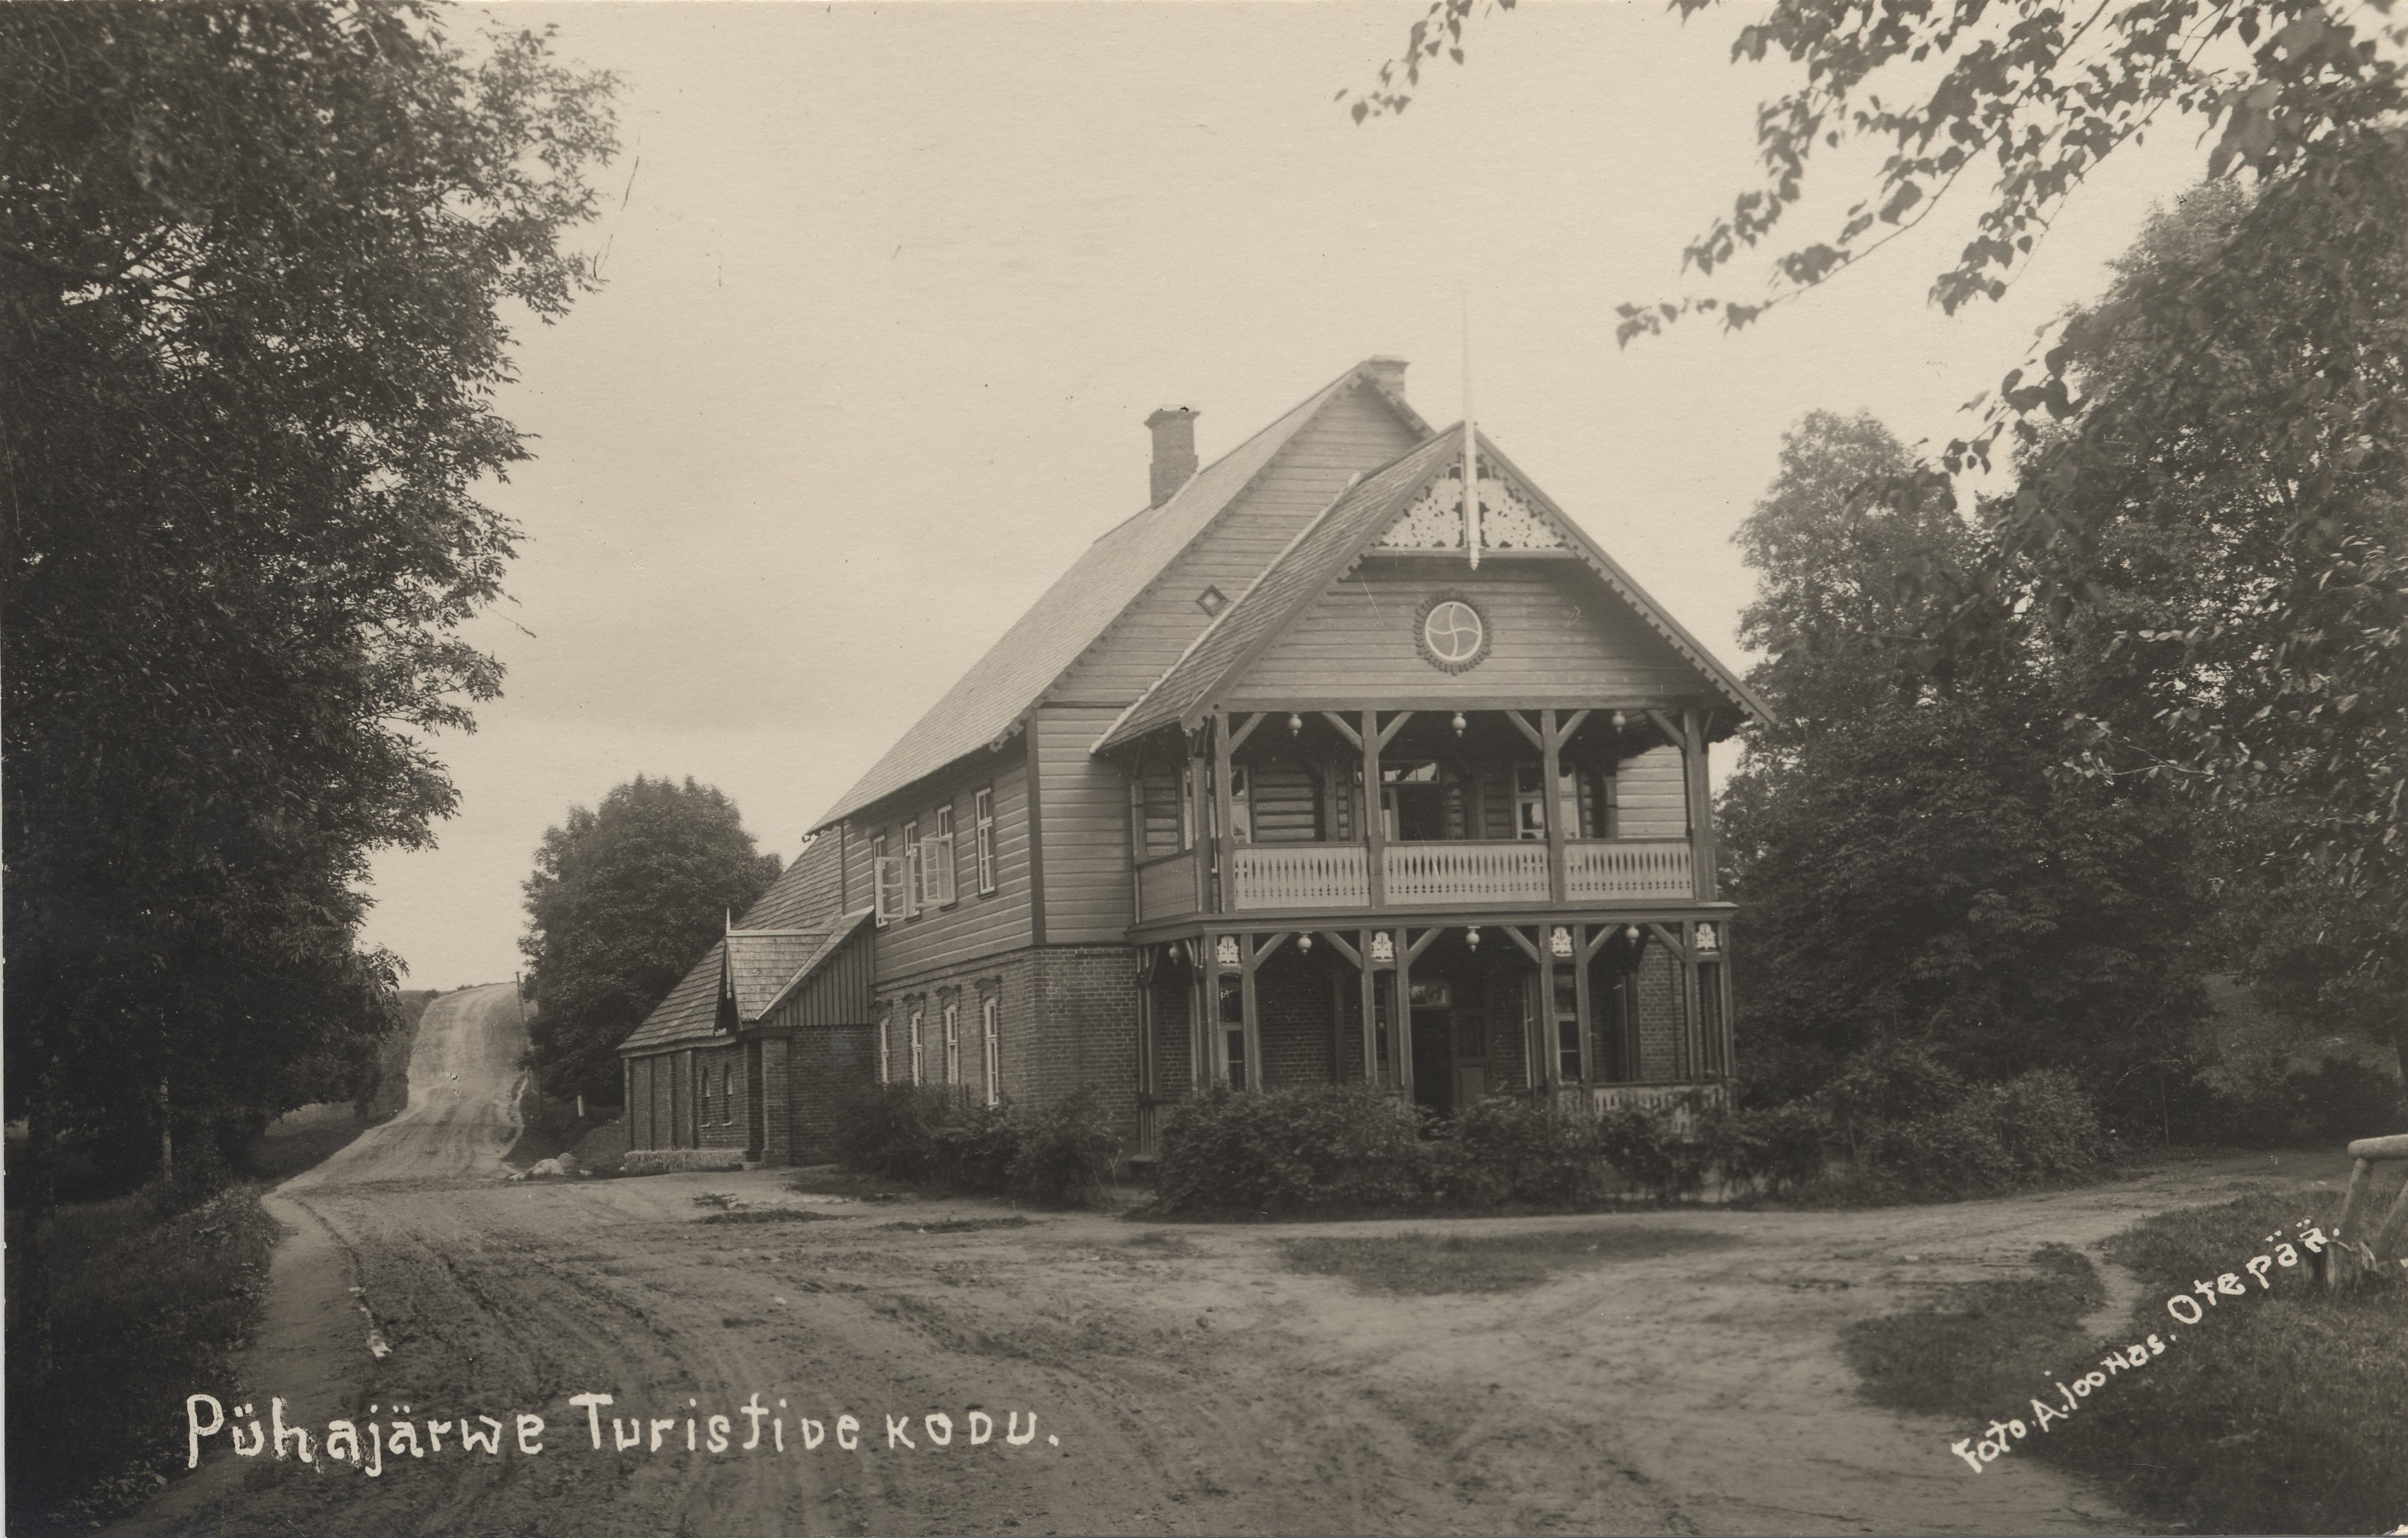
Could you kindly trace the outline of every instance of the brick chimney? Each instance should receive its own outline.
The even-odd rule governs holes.
[[[1176,492],[1197,471],[1198,464],[1195,445],[1194,421],[1197,411],[1188,407],[1164,407],[1148,416],[1145,424],[1153,434],[1153,453],[1151,468],[1151,506],[1159,506]]]

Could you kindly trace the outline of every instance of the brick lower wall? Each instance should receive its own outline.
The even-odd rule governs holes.
[[[781,1113],[770,1116],[770,1126],[786,1128],[787,1143],[778,1161],[803,1163],[824,1162],[835,1157],[831,1141],[836,1107],[851,1091],[876,1082],[876,1031],[872,1024],[807,1027],[797,1031],[786,1046],[785,1096]]]
[[[1681,1077],[1684,1065],[1681,1062],[1684,1005],[1679,963],[1662,945],[1650,945],[1641,960],[1637,986],[1641,1077],[1647,1080],[1667,1080]]]
[[[1259,968],[1256,975],[1257,1032],[1262,1056],[1261,1085],[1268,1089],[1330,1083],[1333,1073],[1333,974],[1322,958],[1295,956],[1293,940]],[[1359,1044],[1351,1055],[1359,1060]]]

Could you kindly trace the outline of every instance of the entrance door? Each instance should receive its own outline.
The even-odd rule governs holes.
[[[1415,1102],[1438,1114],[1450,1115],[1455,1105],[1451,989],[1445,980],[1414,983],[1412,988],[1411,1035]]]

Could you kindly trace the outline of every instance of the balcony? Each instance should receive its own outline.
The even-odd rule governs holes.
[[[1530,907],[1549,904],[1552,889],[1546,845],[1536,841],[1451,841],[1392,844],[1381,850],[1384,910],[1421,911],[1467,907]],[[1303,913],[1372,909],[1369,850],[1358,844],[1298,844],[1243,845],[1232,851],[1227,912]],[[1686,902],[1695,895],[1691,845],[1684,839],[1576,840],[1564,847],[1566,901],[1585,906]],[[1151,861],[1138,868],[1139,921],[1142,923],[1202,912],[1196,896],[1196,855],[1191,852]]]

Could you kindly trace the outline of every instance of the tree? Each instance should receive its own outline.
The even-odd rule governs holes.
[[[621,1086],[614,1050],[722,934],[728,916],[749,908],[777,878],[781,865],[777,854],[758,854],[734,804],[716,788],[639,776],[612,790],[595,810],[573,806],[565,824],[547,830],[537,850],[534,872],[523,886],[529,925],[521,941],[538,1010],[531,1031],[535,1059],[560,1089],[616,1099]]]
[[[1982,535],[1943,494],[1892,506],[1862,497],[1866,483],[1913,483],[1915,460],[1875,420],[1812,413],[1784,438],[1779,474],[1738,534],[1760,591],[1742,617],[1742,639],[1769,655],[1749,676],[1779,719],[1752,736],[1722,803],[1731,887],[1751,937],[1739,955],[1750,1004],[1744,1058],[1761,1093],[1813,1089],[1850,1057],[1883,1044],[1919,1043],[1968,1078],[2001,1077],[2040,1065],[2075,1066],[2100,1089],[2188,1031],[2201,1005],[2184,945],[2198,919],[2185,823],[2153,785],[2073,780],[2054,772],[2065,754],[2065,670],[2042,635],[1935,675],[1898,643],[1919,631],[1931,601],[1914,574],[1922,565],[1976,560]]]
[[[496,591],[515,533],[473,490],[526,452],[492,397],[510,373],[505,307],[552,320],[593,277],[559,241],[594,206],[582,170],[612,150],[608,78],[564,70],[536,35],[495,36],[472,58],[447,43],[440,12],[408,6],[0,6],[0,498],[5,498],[5,713],[8,1115],[33,1118],[36,1207],[47,1204],[49,1153],[68,1134],[122,1143],[179,1127],[179,1161],[331,1088],[302,1072],[313,1062],[337,1079],[391,1017],[397,961],[357,946],[367,851],[425,843],[455,795],[424,739],[497,691],[500,668],[456,633]]]

